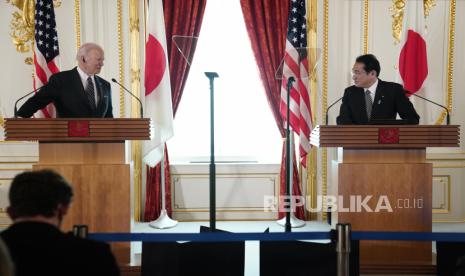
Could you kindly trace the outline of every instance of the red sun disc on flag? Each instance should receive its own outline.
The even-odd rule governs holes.
[[[163,47],[158,40],[151,35],[150,34],[146,46],[146,56],[145,87],[146,89],[145,94],[146,96],[153,92],[157,88],[161,81],[165,72],[166,68],[166,58],[165,53]]]
[[[404,88],[411,93],[417,92],[422,86],[428,74],[426,43],[422,36],[418,33],[412,30],[408,30],[407,40],[401,51],[399,59],[399,71],[401,76],[404,83]]]

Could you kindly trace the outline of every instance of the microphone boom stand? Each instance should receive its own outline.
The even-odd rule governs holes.
[[[291,151],[290,130],[290,125],[289,121],[290,115],[290,90],[294,81],[295,81],[294,77],[289,77],[287,83],[286,90],[287,88],[287,99],[286,122],[286,158],[285,160],[286,178],[285,182],[286,186],[286,192],[285,196],[286,200],[290,200],[290,190],[291,176],[292,178],[291,171],[291,160],[290,155]],[[286,213],[285,232],[291,232],[291,209],[289,203]]]
[[[210,159],[209,182],[210,186],[209,185],[210,209],[210,231],[213,232],[216,230],[216,168],[215,164],[214,143],[214,79],[220,76],[215,72],[205,72],[205,75],[209,78],[210,84],[210,140],[211,138],[210,147],[211,150]]]
[[[305,226],[305,221],[299,219],[293,214],[295,201],[291,198],[293,186],[293,171],[292,160],[294,159],[292,150],[294,146],[294,133],[290,131],[289,120],[286,120],[286,129],[285,166],[286,175],[285,176],[285,185],[286,189],[284,198],[288,201],[286,205],[287,210],[286,212],[286,216],[276,222],[284,227],[286,232],[291,232],[291,228],[297,228]],[[289,106],[290,98],[290,91],[292,84],[295,80],[294,77],[289,77],[287,84],[287,102],[288,100],[287,109],[287,118],[289,118],[290,112]]]

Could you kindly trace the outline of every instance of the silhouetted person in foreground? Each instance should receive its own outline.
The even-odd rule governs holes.
[[[8,207],[7,212],[13,221],[12,225],[0,234],[9,249],[13,261],[15,265],[17,276],[32,275],[119,275],[119,269],[107,243],[100,242],[78,238],[60,231],[60,225],[70,206],[73,194],[70,184],[61,175],[49,170],[20,173],[13,180],[9,193],[10,206]]]

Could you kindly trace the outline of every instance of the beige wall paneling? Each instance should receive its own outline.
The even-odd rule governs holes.
[[[219,164],[217,168],[217,216],[219,220],[273,220],[277,219],[277,212],[264,212],[263,208],[264,204],[264,196],[278,196],[279,192],[279,165],[268,165],[226,164]],[[203,165],[171,165],[171,182],[173,206],[173,218],[182,221],[208,220],[209,216],[209,211],[208,164]]]
[[[465,203],[462,196],[465,194],[465,187],[464,183],[465,175],[465,159],[463,155],[456,155],[456,158],[446,158],[431,160],[434,164],[433,171],[433,222],[448,222],[452,223],[457,222],[465,222]],[[446,154],[450,156],[453,154]]]

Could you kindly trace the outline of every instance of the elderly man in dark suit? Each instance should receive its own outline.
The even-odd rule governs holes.
[[[24,118],[30,117],[37,111],[43,108],[53,102],[57,111],[57,117],[67,118],[88,117],[113,117],[112,111],[111,90],[110,83],[97,76],[104,64],[104,51],[100,46],[94,43],[86,43],[81,46],[76,56],[78,66],[71,70],[57,73],[51,76],[48,83],[43,87],[36,94],[23,104],[21,108],[18,110],[17,115]]]
[[[70,206],[73,193],[71,187],[64,178],[52,171],[44,170],[40,171],[26,172],[16,176],[13,181],[9,193],[10,206],[6,210],[14,222],[9,228],[0,233],[1,237],[9,249],[11,257],[15,265],[17,276],[30,275],[119,275],[119,269],[108,244],[100,242],[78,238],[60,231],[59,227]]]
[[[376,124],[376,120],[392,120],[396,119],[397,113],[403,119],[407,121],[411,124],[419,124],[419,117],[401,85],[396,83],[383,81],[378,78],[380,71],[380,64],[374,55],[369,54],[357,57],[356,61],[352,69],[354,85],[345,89],[339,116],[337,118],[337,124]]]

